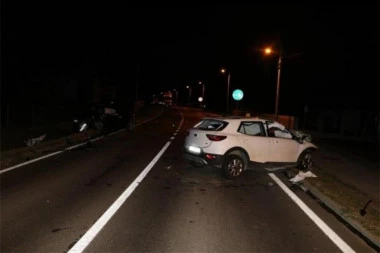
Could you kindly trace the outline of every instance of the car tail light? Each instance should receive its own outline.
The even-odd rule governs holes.
[[[223,140],[227,138],[227,136],[215,135],[210,134],[206,134],[207,138],[212,141],[219,141]]]
[[[216,157],[216,155],[206,154],[206,158],[210,160],[217,158]]]

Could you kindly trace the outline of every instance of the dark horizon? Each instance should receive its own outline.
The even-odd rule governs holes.
[[[236,88],[242,89],[245,95],[240,105],[251,110],[270,113],[274,110],[277,56],[266,57],[261,50],[266,46],[281,41],[285,56],[282,67],[279,111],[284,114],[297,115],[302,114],[304,106],[338,109],[355,109],[371,111],[378,115],[379,105],[378,52],[379,46],[379,5],[350,4],[322,5],[202,5],[196,8],[159,9],[133,8],[122,1],[114,3],[86,5],[88,6],[28,3],[24,6],[12,6],[8,3],[2,4],[2,111],[8,103],[30,103],[36,100],[47,105],[72,98],[92,100],[87,92],[96,82],[103,86],[117,86],[127,99],[134,100],[137,75],[139,99],[146,99],[162,91],[178,89],[182,99],[186,98],[186,85],[194,85],[194,101],[199,91],[198,80],[206,84],[206,103],[211,108],[224,108],[226,93],[226,76],[220,75],[220,68],[224,67],[231,71],[231,92]]]

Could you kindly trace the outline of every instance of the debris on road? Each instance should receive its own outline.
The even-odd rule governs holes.
[[[318,177],[310,171],[305,172],[305,173],[301,171],[297,174],[297,175],[290,179],[288,180],[294,183],[301,181],[308,177],[315,177],[313,178]]]
[[[35,145],[39,143],[45,139],[47,135],[46,133],[36,138],[29,138],[25,141],[24,141],[27,145],[28,146],[30,147]]]

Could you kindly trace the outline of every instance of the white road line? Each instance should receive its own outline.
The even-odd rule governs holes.
[[[65,149],[66,151],[77,148],[78,147],[85,145],[87,143],[81,143],[67,148]]]
[[[126,130],[127,129],[120,129],[120,130],[113,132],[107,135],[110,136],[117,134]]]
[[[92,142],[94,142],[104,138],[104,136],[101,136],[94,139],[89,140]]]
[[[148,165],[140,174],[118,198],[105,212],[96,222],[67,253],[72,253],[83,252],[85,249],[92,241],[101,230],[124,203],[137,187],[157,162],[170,145],[172,141],[168,141],[155,157]],[[181,118],[182,116],[181,122],[183,122],[183,116],[181,112]]]
[[[8,168],[0,171],[0,174],[7,172],[25,165],[36,162],[36,161],[44,159],[48,157],[56,155],[61,153],[65,151],[58,151],[41,157],[36,158],[26,162],[22,163],[19,164]]]
[[[86,247],[90,244],[95,237],[100,231],[107,223],[122,205],[137,187],[153,167],[169,146],[170,146],[171,142],[167,142],[165,145],[155,157],[148,165],[132,183],[106,211],[87,232],[83,236],[68,252],[69,253],[79,252],[83,252]]]
[[[177,134],[177,132],[176,132],[172,135],[176,136]]]
[[[65,151],[71,150],[76,148],[87,144],[87,142],[85,142],[67,148],[61,151],[59,151],[43,156],[39,157],[23,163],[18,164],[0,171],[0,175],[4,173],[12,170],[40,160],[47,158],[51,156],[57,155],[64,152]],[[163,110],[162,110],[156,115],[155,115],[151,118],[144,120],[144,121],[137,124],[136,125],[138,126],[143,124],[158,117],[161,113],[162,115]],[[108,134],[108,136],[112,136],[113,135],[126,130],[127,129],[122,129],[115,132]],[[89,141],[94,142],[103,138],[105,137],[103,136],[101,136],[96,138]]]
[[[170,140],[174,140],[175,138],[176,137],[171,137]]]
[[[301,200],[276,176],[272,173],[268,173],[268,174],[280,187],[306,214],[332,241],[342,252],[349,253],[354,253],[355,251],[335,233],[327,224],[323,221]]]

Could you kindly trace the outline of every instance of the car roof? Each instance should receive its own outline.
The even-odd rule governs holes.
[[[218,120],[232,122],[237,121],[239,122],[243,120],[250,120],[259,121],[264,123],[268,121],[272,122],[276,122],[272,120],[255,117],[251,117],[235,116],[228,116],[226,117],[206,117],[202,119],[205,120],[209,119],[214,120]]]

